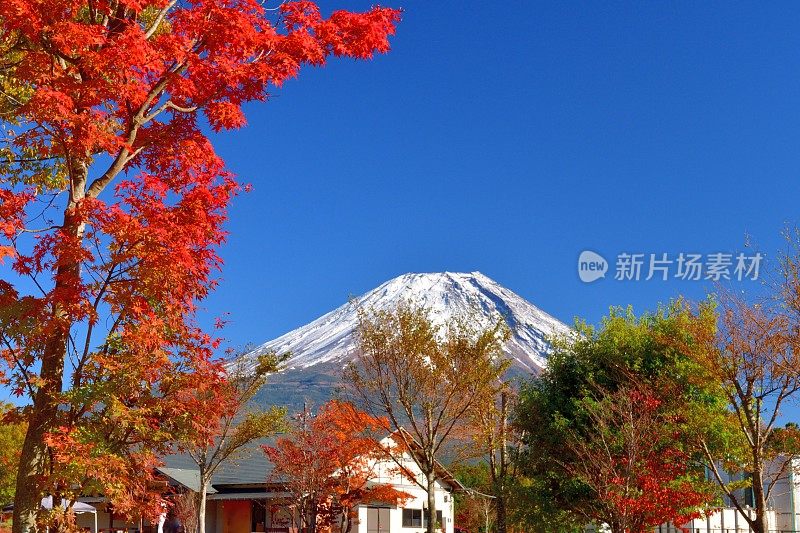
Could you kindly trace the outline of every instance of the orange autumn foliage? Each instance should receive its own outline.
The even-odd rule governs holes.
[[[217,395],[224,375],[212,357],[219,341],[196,322],[197,305],[216,287],[228,205],[241,188],[203,131],[205,122],[216,132],[245,125],[242,103],[261,100],[306,65],[323,65],[331,55],[365,59],[387,51],[399,17],[397,10],[375,7],[361,14],[338,10],[326,18],[312,1],[281,2],[274,9],[254,0],[3,0],[0,4],[0,216],[0,257],[17,275],[0,281],[0,382],[30,401],[27,436],[21,455],[14,514],[15,532],[34,529],[40,498],[48,492],[67,497],[82,490],[109,494],[120,514],[159,514],[161,498],[148,489],[147,476],[157,459],[175,440],[208,439],[224,405],[198,400]]]
[[[411,496],[388,485],[374,482],[380,475],[382,461],[385,474],[406,475],[394,467],[386,469],[387,451],[378,440],[386,423],[358,410],[350,403],[333,400],[323,405],[316,417],[303,416],[288,437],[280,438],[274,446],[263,446],[264,451],[274,466],[272,480],[282,482],[293,495],[290,505],[294,507],[298,527],[321,533],[338,532],[349,533],[357,522],[357,506],[366,503],[383,503],[400,506]]]

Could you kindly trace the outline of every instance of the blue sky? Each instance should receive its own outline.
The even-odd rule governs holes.
[[[576,273],[579,253],[590,248],[613,262],[618,253],[737,253],[748,239],[771,260],[784,245],[780,233],[785,226],[800,223],[800,4],[783,2],[483,2],[389,0],[406,11],[390,54],[368,62],[334,61],[324,68],[307,70],[276,92],[270,103],[248,105],[248,128],[213,136],[218,150],[242,180],[253,184],[254,191],[237,199],[231,209],[222,285],[205,303],[204,323],[229,312],[225,335],[233,346],[264,342],[303,324],[391,278],[407,272],[480,271],[567,323],[577,315],[595,323],[611,305],[631,305],[640,312],[679,295],[700,299],[712,284],[700,281],[614,281],[613,274],[588,285]],[[369,0],[324,0],[323,8],[368,9]]]
[[[655,2],[552,2],[508,1],[503,4],[400,0],[405,13],[390,54],[370,62],[336,61],[286,84],[271,102],[248,107],[249,127],[215,138],[218,149],[234,171],[256,188],[232,206],[222,286],[205,304],[210,315],[231,312],[227,335],[233,344],[260,343],[309,321],[386,280],[408,271],[481,271],[562,320],[580,316],[596,322],[611,305],[633,304],[639,312],[680,294],[699,299],[712,284],[694,281],[614,282],[612,274],[590,285],[579,281],[576,261],[582,249],[596,250],[612,262],[618,253],[743,252],[746,238],[772,259],[783,246],[780,231],[798,221],[800,150],[800,6],[791,3]],[[365,9],[369,1],[323,2],[324,7]]]

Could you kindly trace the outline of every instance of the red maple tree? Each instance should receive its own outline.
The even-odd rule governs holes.
[[[607,524],[613,533],[645,533],[662,524],[671,523],[680,526],[699,516],[712,498],[710,487],[694,473],[689,471],[690,458],[680,445],[680,432],[676,430],[675,415],[664,408],[664,403],[645,385],[624,386],[616,391],[608,391],[598,388],[596,396],[582,402],[587,424],[585,431],[572,430],[564,443],[565,449],[577,459],[561,465],[592,492],[593,497],[574,511],[591,520]]]
[[[271,477],[275,481],[284,484],[293,496],[288,504],[296,510],[293,514],[297,527],[305,531],[325,533],[336,531],[349,533],[357,522],[357,506],[364,503],[384,503],[395,505],[404,503],[410,496],[388,484],[375,482],[383,476],[406,476],[389,463],[387,451],[380,443],[379,436],[386,423],[358,410],[350,403],[333,400],[324,405],[315,417],[304,413],[289,436],[279,439],[274,446],[263,446],[265,453],[274,466]]]
[[[7,365],[0,378],[18,394],[30,396],[29,424],[20,462],[14,513],[14,532],[33,531],[41,496],[49,492],[60,496],[87,486],[111,496],[120,512],[136,511],[132,489],[148,485],[141,477],[173,438],[194,432],[201,440],[218,417],[214,406],[196,400],[213,394],[223,375],[211,356],[218,341],[199,327],[195,318],[199,303],[215,286],[228,203],[241,188],[203,132],[204,120],[216,131],[244,126],[243,102],[267,99],[270,88],[297,74],[302,64],[322,65],[330,55],[365,59],[387,50],[400,13],[380,6],[363,13],[337,11],[325,18],[311,1],[284,2],[272,9],[255,0],[3,0],[0,4],[0,222],[0,259],[9,259],[18,281],[0,280],[0,357]],[[148,509],[155,513],[159,507],[155,499]]]

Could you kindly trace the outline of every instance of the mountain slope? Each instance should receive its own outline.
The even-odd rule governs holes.
[[[485,327],[502,315],[512,330],[512,337],[505,346],[506,355],[513,360],[511,373],[518,374],[538,373],[544,366],[547,353],[547,338],[552,335],[568,333],[568,327],[513,292],[480,273],[454,273],[446,272],[405,274],[386,282],[375,289],[349,302],[306,325],[265,343],[243,357],[240,362],[246,365],[259,354],[271,351],[292,354],[285,371],[273,377],[260,396],[269,396],[269,402],[298,405],[298,396],[324,400],[336,386],[341,368],[355,357],[355,331],[358,321],[357,309],[390,309],[405,300],[430,308],[433,320],[442,323],[455,316],[473,316]]]

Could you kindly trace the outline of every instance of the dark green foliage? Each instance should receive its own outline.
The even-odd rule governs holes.
[[[587,442],[595,435],[591,406],[621,390],[642,387],[653,392],[661,403],[659,420],[668,420],[669,428],[656,428],[672,447],[689,457],[688,471],[694,480],[703,471],[693,459],[693,453],[680,437],[698,429],[698,421],[711,419],[725,412],[725,402],[706,378],[702,369],[683,353],[681,347],[692,341],[686,327],[691,316],[684,302],[678,302],[637,318],[630,309],[612,309],[599,328],[577,322],[574,337],[554,339],[546,373],[523,386],[515,416],[515,424],[523,436],[523,446],[517,459],[517,466],[527,483],[519,490],[531,503],[523,507],[527,515],[525,519],[532,526],[544,515],[555,516],[562,512],[584,521],[597,502],[596,491],[569,468],[570,462],[580,461],[565,443],[585,438]]]

